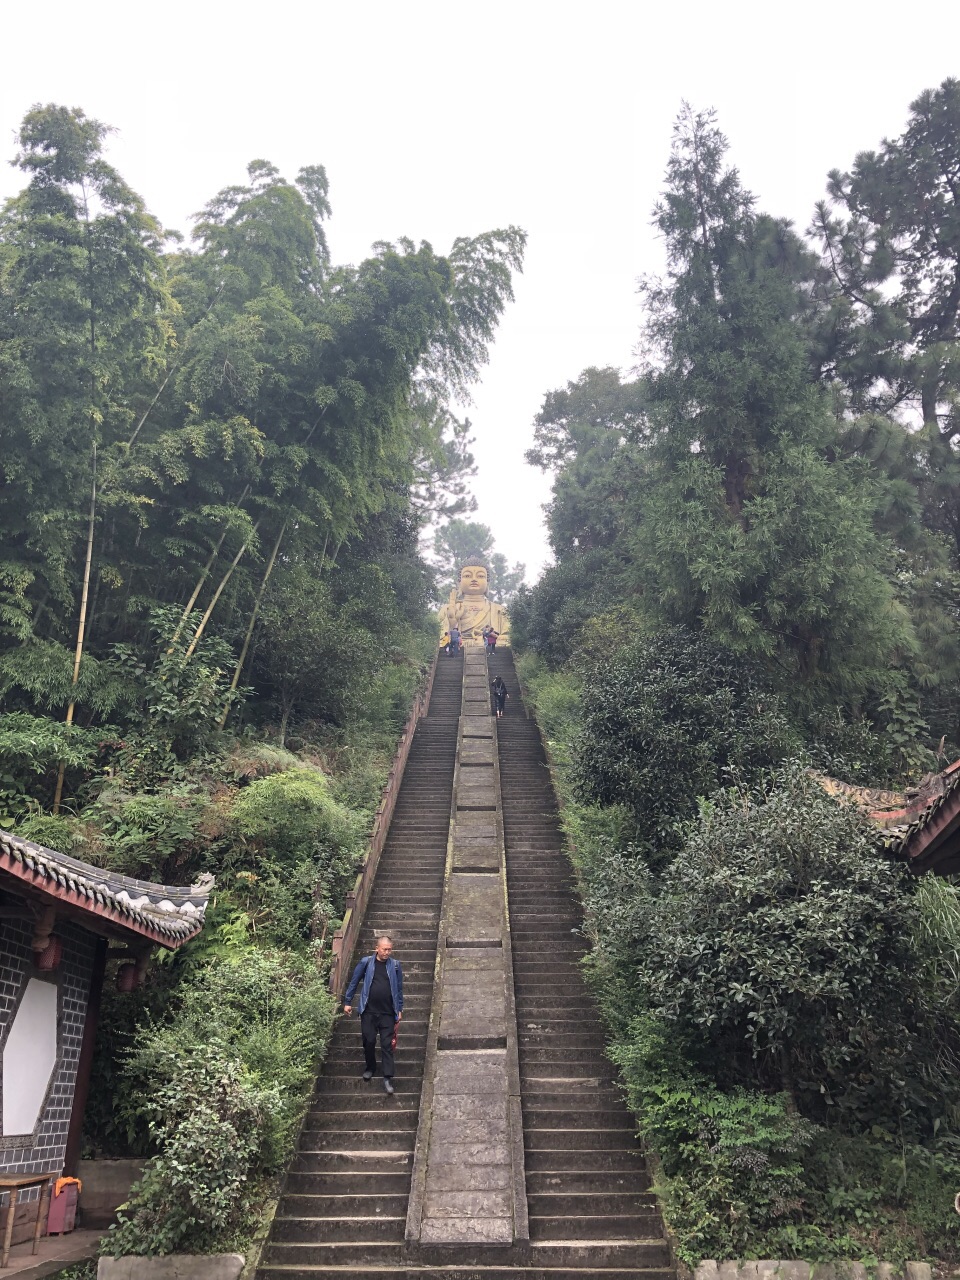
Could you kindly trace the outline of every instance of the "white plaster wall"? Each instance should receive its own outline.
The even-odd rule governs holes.
[[[2,1130],[4,1136],[31,1134],[37,1122],[57,1058],[57,1014],[58,992],[56,984],[35,978],[30,978],[9,1033],[3,1054],[3,1087]]]

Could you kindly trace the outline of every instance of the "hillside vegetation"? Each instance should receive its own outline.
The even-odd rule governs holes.
[[[528,460],[554,474],[548,523],[556,564],[512,605],[512,638],[551,753],[594,942],[589,967],[642,1135],[658,1162],[660,1191],[683,1258],[957,1258],[955,1196],[960,1184],[960,895],[952,881],[915,878],[886,857],[861,812],[826,795],[815,773],[873,786],[905,786],[960,754],[960,677],[957,612],[960,577],[960,224],[957,213],[960,83],[951,80],[917,99],[902,135],[858,156],[849,172],[834,171],[807,233],[755,208],[711,113],[681,112],[654,221],[667,249],[666,276],[641,282],[645,319],[634,376],[595,367],[545,397]]]
[[[425,525],[467,511],[468,425],[450,410],[477,375],[521,264],[525,236],[516,227],[458,239],[446,254],[409,240],[377,244],[358,266],[332,264],[327,245],[328,181],[322,166],[307,166],[290,182],[265,160],[251,162],[245,181],[215,194],[196,219],[191,242],[163,230],[105,157],[108,129],[79,110],[37,105],[22,122],[16,159],[26,184],[0,214],[0,825],[56,849],[130,875],[184,885],[209,872],[217,882],[202,937],[153,967],[145,990],[122,996],[108,989],[87,1122],[88,1152],[155,1156],[109,1244],[114,1253],[198,1252],[244,1242],[287,1155],[334,1015],[326,984],[331,938],[360,859],[400,730],[435,649],[432,572],[417,550]]]

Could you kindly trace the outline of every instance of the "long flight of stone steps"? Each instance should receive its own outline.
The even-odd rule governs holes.
[[[518,1028],[526,1178],[532,1254],[563,1255],[570,1276],[602,1275],[602,1280],[626,1280],[626,1276],[662,1280],[674,1275],[658,1209],[631,1117],[615,1085],[613,1068],[604,1053],[603,1027],[578,967],[587,947],[579,931],[583,919],[571,867],[563,851],[558,808],[537,725],[525,712],[510,650],[490,656],[490,676],[502,675],[510,695],[498,727],[501,788]]]
[[[462,683],[462,661],[440,657],[429,714],[418,726],[364,926],[359,955],[371,952],[377,934],[390,931],[404,969],[405,1011],[400,1031],[395,1097],[385,1096],[379,1077],[365,1084],[357,1020],[343,1018],[337,1026],[257,1277],[261,1280],[315,1280],[342,1275],[357,1280],[589,1280],[676,1280],[631,1119],[613,1083],[613,1071],[603,1052],[603,1031],[577,966],[585,948],[578,931],[582,916],[562,846],[556,804],[536,726],[524,713],[511,655],[507,650],[490,658],[490,676],[502,674],[510,692],[506,716],[497,723],[518,1022],[526,1179],[531,1238],[528,1248],[502,1252],[452,1245],[433,1250],[428,1260],[413,1260],[403,1246],[432,990]]]
[[[358,957],[373,951],[376,935],[389,931],[404,972],[404,1011],[398,1038],[394,1097],[385,1095],[379,1074],[369,1084],[360,1079],[364,1066],[357,1015],[338,1021],[257,1276],[259,1280],[314,1280],[343,1273],[355,1280],[379,1280],[394,1273],[403,1242],[422,1083],[423,1064],[431,1002],[461,700],[462,660],[440,657],[428,713],[418,724],[366,915]]]

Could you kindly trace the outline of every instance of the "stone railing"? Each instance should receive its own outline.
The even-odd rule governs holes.
[[[332,940],[333,955],[329,984],[330,991],[337,999],[341,996],[347,981],[350,961],[356,947],[381,854],[388,833],[414,735],[419,721],[428,711],[437,664],[435,656],[424,686],[414,703],[405,725],[375,817],[369,844],[352,890],[346,896],[344,917]]]

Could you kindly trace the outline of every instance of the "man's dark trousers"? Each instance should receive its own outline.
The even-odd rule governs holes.
[[[391,1044],[395,1023],[395,1019],[392,1014],[378,1014],[366,1009],[361,1016],[361,1031],[366,1069],[372,1073],[376,1072],[376,1044],[378,1033],[380,1038],[382,1072],[383,1078],[390,1079],[394,1074],[394,1058]]]

